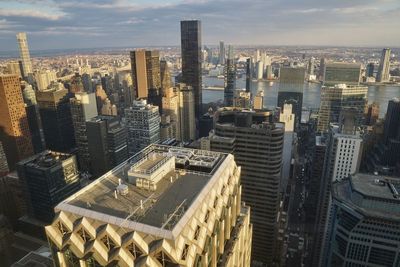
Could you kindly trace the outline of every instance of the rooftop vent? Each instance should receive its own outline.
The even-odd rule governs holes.
[[[374,179],[374,183],[375,185],[384,186],[385,185],[385,181],[383,180],[378,179]]]

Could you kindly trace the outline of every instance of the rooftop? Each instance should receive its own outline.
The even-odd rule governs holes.
[[[155,145],[151,145],[81,190],[58,205],[55,210],[62,210],[104,221],[113,223],[124,222],[126,227],[135,227],[135,222],[161,229],[172,230],[210,180],[227,155],[222,153],[183,148]],[[157,185],[153,187],[148,185],[153,183]],[[146,187],[142,183],[148,183]]]
[[[65,160],[71,157],[73,155],[64,153],[51,151],[50,150],[46,150],[29,158],[21,162],[24,164],[29,166],[30,167],[41,168],[45,169],[50,168],[57,164],[59,164]]]
[[[339,182],[334,183],[333,189],[334,195],[339,200],[344,201],[349,205],[358,210],[366,214],[373,216],[400,220],[400,178],[389,177],[376,175],[357,173],[349,178]]]

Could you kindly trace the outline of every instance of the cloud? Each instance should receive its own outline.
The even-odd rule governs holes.
[[[208,0],[87,0],[83,1],[39,0],[18,0],[3,6],[4,1],[0,1],[0,15],[6,18],[8,24],[0,24],[1,30],[14,31],[26,31],[32,47],[37,49],[114,46],[178,45],[180,42],[179,21],[185,19],[202,19],[203,43],[208,44],[216,43],[220,40],[235,44],[263,44],[267,45],[286,44],[291,45],[302,44],[329,45],[342,44],[367,46],[372,45],[388,46],[400,43],[400,35],[393,34],[400,23],[400,0],[353,0],[349,1],[321,0]],[[1,49],[13,49],[15,35],[7,33],[10,39],[8,43],[13,45]],[[379,31],[379,38],[370,36]],[[11,23],[20,26],[12,28]],[[56,34],[56,40],[51,39]]]

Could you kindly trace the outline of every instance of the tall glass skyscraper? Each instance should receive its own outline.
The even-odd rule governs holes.
[[[233,46],[229,45],[228,52],[228,58],[226,62],[225,69],[225,77],[224,98],[224,105],[227,106],[233,106],[234,94],[236,86],[236,67],[233,54],[232,47]]]
[[[377,82],[385,82],[389,81],[390,60],[390,56],[391,52],[390,48],[386,48],[382,50],[382,53],[379,68],[378,67],[377,79],[376,77]]]
[[[26,33],[22,32],[16,35],[19,46],[20,58],[21,58],[22,66],[22,71],[23,71],[22,75],[25,79],[29,74],[33,73],[32,63],[31,62],[29,50]]]
[[[182,82],[193,88],[195,99],[195,113],[197,119],[202,115],[202,80],[201,57],[201,21],[197,20],[190,20],[188,21],[181,21],[181,46],[182,68]]]

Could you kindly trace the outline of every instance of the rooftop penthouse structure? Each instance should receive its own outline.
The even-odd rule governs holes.
[[[54,255],[54,260],[62,266],[69,266],[72,262],[84,267],[93,262],[102,266],[210,266],[250,266],[250,260],[252,227],[250,223],[250,210],[241,202],[240,167],[237,167],[232,155],[223,153],[165,146],[151,145],[62,202],[55,208],[56,216],[52,224],[45,228]]]

